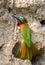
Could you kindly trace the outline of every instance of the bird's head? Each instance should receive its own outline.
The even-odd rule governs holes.
[[[20,16],[16,17],[18,16],[14,16],[16,19],[17,26],[20,26],[22,24],[27,23],[26,19],[24,17]]]

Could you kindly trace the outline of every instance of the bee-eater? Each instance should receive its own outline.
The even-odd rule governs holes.
[[[18,52],[17,53],[17,57],[21,58],[22,59],[28,59],[32,60],[33,56],[34,58],[38,52],[38,50],[32,42],[31,30],[30,29],[26,19],[24,17],[20,16],[18,17],[14,16],[12,16],[16,18],[17,27],[18,25],[20,28],[21,35],[23,40],[24,40],[22,44],[21,43],[21,47],[20,47]]]

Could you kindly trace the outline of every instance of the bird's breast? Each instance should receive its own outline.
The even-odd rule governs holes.
[[[25,26],[25,24],[21,24],[20,27],[21,28],[23,29]]]

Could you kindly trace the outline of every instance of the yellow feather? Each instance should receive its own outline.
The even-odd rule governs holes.
[[[31,46],[32,56],[35,57],[39,52],[39,51],[32,42]]]
[[[26,53],[27,55],[26,50],[27,52],[26,48],[26,44],[24,43],[22,43],[20,50],[21,54],[21,58],[24,59],[26,58]]]

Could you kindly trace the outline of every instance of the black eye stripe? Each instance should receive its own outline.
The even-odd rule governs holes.
[[[22,18],[24,18],[24,22],[23,22],[19,19],[18,18],[17,16],[13,15],[12,16],[18,20],[19,20],[19,22],[23,23],[26,22],[27,24],[27,19],[26,21],[25,17]]]
[[[14,15],[12,15],[12,16],[21,22],[18,18],[19,17],[17,17]]]

